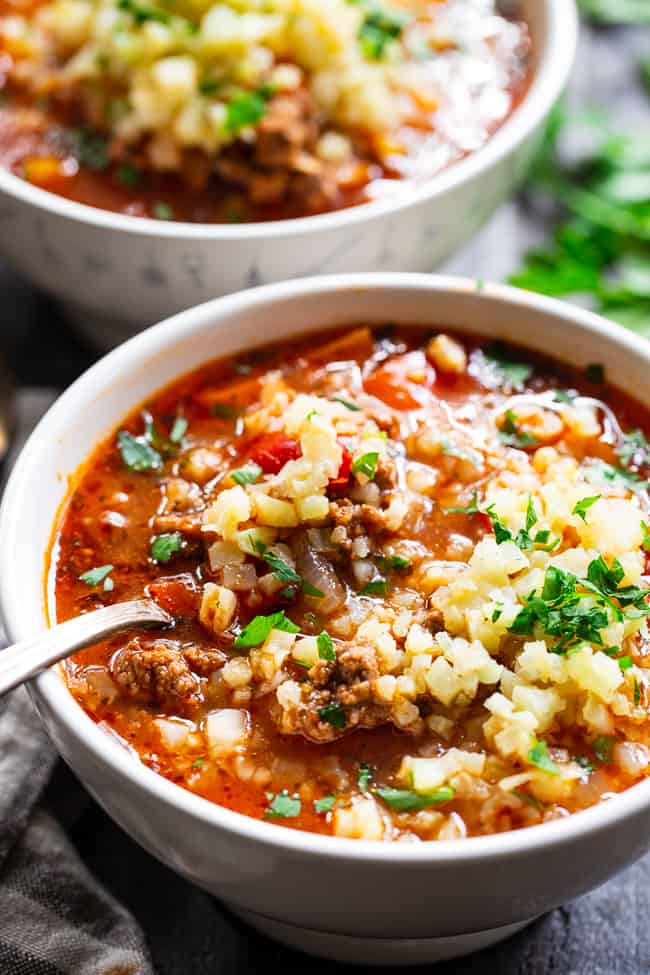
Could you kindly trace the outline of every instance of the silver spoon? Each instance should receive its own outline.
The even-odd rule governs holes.
[[[92,611],[57,625],[34,638],[8,647],[0,652],[0,696],[63,659],[88,646],[99,642],[122,630],[129,628],[158,628],[172,625],[173,619],[154,602],[146,598],[119,603]]]

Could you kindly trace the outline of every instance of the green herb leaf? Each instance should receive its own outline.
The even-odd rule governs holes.
[[[548,746],[546,742],[542,740],[536,740],[528,754],[528,758],[529,762],[550,775],[559,775],[559,768],[551,759],[548,753]]]
[[[642,546],[645,552],[650,552],[650,530],[647,523],[642,521],[641,523],[641,527],[643,534],[643,539]]]
[[[394,555],[388,556],[380,556],[375,560],[379,569],[385,572],[395,571],[399,573],[411,571],[412,565],[412,560],[408,558]]]
[[[260,615],[253,618],[241,632],[234,642],[234,648],[245,648],[258,646],[264,642],[272,630],[276,629],[292,633],[298,633],[301,629],[285,616],[284,610],[265,616]]]
[[[376,579],[367,583],[361,590],[361,595],[370,596],[385,596],[388,590],[388,581],[385,579]]]
[[[79,580],[90,586],[96,586],[103,582],[109,575],[113,568],[113,564],[107,564],[102,566],[94,568],[85,572],[79,576]]]
[[[582,474],[585,481],[591,484],[615,484],[634,492],[642,491],[648,489],[648,481],[640,478],[635,474],[607,463],[599,459],[592,459],[583,465]]]
[[[357,412],[361,411],[362,408],[350,401],[341,397],[335,396],[331,398],[332,400],[342,405],[351,411]]]
[[[230,476],[236,483],[242,486],[256,483],[259,479],[262,473],[262,468],[256,464],[251,462],[244,467],[231,471]]]
[[[606,736],[601,736],[593,743],[593,750],[595,755],[598,760],[606,764],[611,764],[613,761],[613,748],[617,741],[616,737]]]
[[[241,415],[241,411],[239,407],[233,404],[216,402],[211,404],[210,409],[210,414],[215,417],[226,420],[232,420],[237,418]]]
[[[594,772],[594,765],[587,756],[577,756],[574,760],[588,775]]]
[[[152,214],[154,218],[163,221],[169,221],[174,219],[174,213],[172,207],[167,203],[163,201],[156,201],[152,207]]]
[[[316,800],[315,800],[313,804],[315,812],[319,814],[324,814],[330,811],[333,807],[336,801],[336,797],[333,795],[329,795]]]
[[[360,473],[366,476],[369,480],[373,480],[375,476],[379,456],[378,452],[369,452],[355,459],[350,470],[352,474]]]
[[[346,727],[347,721],[345,713],[342,707],[334,702],[318,709],[318,713],[319,719],[335,728],[340,729]]]
[[[183,444],[186,432],[189,424],[187,418],[180,416],[175,417],[171,430],[169,438],[171,443],[181,445]]]
[[[329,634],[325,631],[322,631],[317,638],[317,646],[319,658],[328,661],[332,662],[336,660],[336,654],[333,641]]]
[[[226,132],[234,134],[249,126],[253,126],[263,118],[266,113],[266,98],[261,90],[249,92],[243,92],[235,96],[228,104],[226,108],[226,116],[224,126]]]
[[[375,790],[375,794],[379,796],[390,808],[400,812],[407,812],[416,811],[451,800],[454,796],[454,790],[449,786],[442,786],[428,794],[417,793],[411,790],[405,790],[386,787],[380,787]]]
[[[295,818],[299,816],[301,811],[301,801],[299,797],[290,795],[285,789],[275,795],[267,793],[270,803],[265,812],[265,816],[269,818]]]
[[[577,502],[572,511],[573,514],[578,515],[586,524],[586,511],[601,498],[600,494],[595,496],[584,498]]]
[[[169,562],[173,555],[181,551],[182,547],[182,537],[180,532],[160,534],[152,540],[151,547],[151,553],[153,560],[159,563],[165,563]]]
[[[359,764],[358,787],[361,792],[367,792],[375,771],[374,767],[368,763],[363,762]]]
[[[483,350],[483,354],[497,374],[502,384],[516,390],[522,390],[533,372],[533,367],[529,364],[520,362],[511,357],[505,345],[499,341],[491,344]]]
[[[125,466],[136,472],[142,472],[159,469],[162,465],[162,457],[151,445],[144,436],[135,436],[124,430],[120,430],[117,436],[119,449]]]
[[[373,3],[367,5],[368,11],[360,28],[358,38],[364,57],[370,60],[381,60],[386,55],[389,44],[399,38],[409,20],[408,16],[398,10],[390,10]]]
[[[120,184],[126,187],[131,188],[136,186],[140,183],[142,176],[141,170],[132,164],[124,161],[117,169],[116,172],[117,179]]]
[[[503,423],[498,433],[499,440],[506,445],[521,448],[537,445],[539,441],[537,438],[520,429],[518,425],[518,418],[514,412],[509,409],[504,415]]]

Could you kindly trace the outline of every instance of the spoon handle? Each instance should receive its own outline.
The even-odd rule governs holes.
[[[169,626],[173,620],[153,601],[144,599],[129,601],[98,609],[54,626],[32,639],[15,644],[0,651],[0,696],[61,660],[88,646],[101,641],[119,631],[131,627],[144,628]]]

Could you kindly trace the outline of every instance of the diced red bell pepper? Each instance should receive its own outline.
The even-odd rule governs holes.
[[[259,465],[266,474],[277,474],[288,461],[296,459],[301,456],[300,444],[294,439],[287,437],[284,433],[277,432],[259,435],[250,445],[249,456],[250,460]]]
[[[352,464],[352,454],[348,451],[346,447],[342,446],[342,458],[338,473],[336,478],[330,479],[329,484],[329,488],[343,488],[347,486],[350,476]]]
[[[196,582],[190,573],[184,573],[170,577],[162,577],[149,584],[148,588],[150,596],[166,611],[175,617],[194,617],[198,611],[200,600],[200,593]]]

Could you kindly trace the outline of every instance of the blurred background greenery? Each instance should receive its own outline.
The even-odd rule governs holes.
[[[524,191],[529,206],[542,215],[551,228],[547,242],[528,252],[521,266],[508,276],[512,284],[548,295],[573,298],[650,338],[650,0],[580,0],[583,17],[597,38],[598,29],[606,31],[609,45],[627,45],[631,28],[636,27],[635,39],[646,46],[639,57],[626,46],[627,56],[636,59],[631,77],[648,100],[643,114],[622,128],[615,98],[608,98],[608,107],[579,98],[566,99],[555,112],[548,127],[542,152]],[[616,32],[615,28],[625,25],[629,30]],[[583,67],[579,56],[576,73]],[[632,93],[620,92],[623,100]]]

